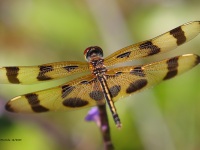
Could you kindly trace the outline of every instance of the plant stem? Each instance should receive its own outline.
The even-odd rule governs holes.
[[[114,147],[112,143],[110,133],[110,129],[108,119],[106,108],[106,105],[100,105],[102,106],[98,106],[99,111],[100,123],[101,123],[100,126],[101,133],[103,138],[104,146],[105,150],[114,150]]]

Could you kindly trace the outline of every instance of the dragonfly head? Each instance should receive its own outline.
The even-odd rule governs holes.
[[[96,46],[92,46],[87,48],[86,48],[84,52],[84,55],[87,62],[88,60],[88,62],[95,58],[102,58],[103,56],[103,51],[100,47]]]

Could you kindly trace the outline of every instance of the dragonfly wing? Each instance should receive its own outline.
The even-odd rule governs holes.
[[[135,93],[141,91],[145,89],[153,86],[159,83],[164,80],[170,79],[191,69],[199,63],[200,59],[198,55],[190,54],[185,54],[187,55],[183,55],[167,59],[149,64],[140,66],[121,67],[119,68],[113,69],[107,72],[107,83],[114,101],[115,101],[121,98]]]
[[[195,37],[200,33],[200,21],[194,21],[182,25],[163,34],[152,39],[138,43],[129,46],[121,49],[112,54],[106,58],[105,59],[105,65],[107,66],[111,66],[118,63],[130,61],[136,59],[145,57],[165,52],[175,49],[175,48],[184,43],[189,41]]]
[[[29,84],[38,83],[36,82],[51,80],[61,78],[72,75],[73,74],[83,72],[89,70],[88,65],[87,63],[72,61],[68,61],[64,62],[58,62],[45,64],[37,66],[25,66],[17,67],[19,66],[7,67],[0,67],[0,83],[4,83],[21,84]]]
[[[73,110],[87,107],[96,105],[100,105],[105,103],[103,93],[99,84],[99,83],[95,77],[94,79],[92,75],[86,75],[88,76],[81,77],[60,86],[44,90],[26,94],[21,96],[16,97],[10,100],[6,105],[6,109],[9,111],[14,112],[31,113],[35,113],[51,111],[62,111]]]

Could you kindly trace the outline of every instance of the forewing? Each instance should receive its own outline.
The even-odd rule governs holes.
[[[21,84],[29,84],[36,83],[40,81],[44,81],[56,79],[65,77],[76,73],[83,72],[89,69],[87,63],[80,62],[76,61],[68,61],[64,62],[58,62],[45,64],[37,66],[22,66],[4,67],[0,67],[0,83],[4,83]]]
[[[44,90],[26,94],[21,96],[16,97],[12,99],[6,104],[6,108],[7,110],[12,112],[31,113],[37,113],[51,111],[62,111],[73,110],[87,107],[97,105],[103,104],[105,103],[103,95],[103,93],[101,90],[99,83],[92,75],[89,75],[82,77],[57,87]]]
[[[136,59],[145,57],[165,52],[175,49],[178,46],[184,43],[189,41],[198,35],[200,31],[200,21],[194,21],[182,25],[170,31],[163,34],[152,39],[135,44],[129,46],[121,49],[112,54],[106,58],[105,59],[105,65],[107,66],[111,66],[118,63],[129,61]]]
[[[143,90],[145,89],[153,86],[164,80],[166,80],[174,77],[182,73],[191,69],[198,64],[200,59],[198,55],[191,54],[187,54],[185,55],[179,56],[167,59],[149,64],[140,66],[131,67],[122,67],[114,69],[111,70],[107,72],[107,82],[111,96],[112,96],[114,101],[118,100],[122,97],[130,95]]]

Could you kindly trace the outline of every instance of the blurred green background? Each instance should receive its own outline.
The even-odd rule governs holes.
[[[189,21],[200,20],[200,0],[151,0],[147,1],[143,0],[108,0],[95,1],[89,0],[59,0],[55,1],[51,0],[0,0],[0,66],[14,66],[35,65],[58,61],[75,60],[84,61],[83,52],[88,46],[97,45],[103,48],[106,56],[121,48],[140,41],[152,38]],[[125,98],[116,103],[117,108],[123,124],[122,130],[118,130],[115,126],[109,112],[109,117],[111,128],[111,136],[116,150],[200,150],[200,68],[196,67],[183,75],[171,80],[164,82],[152,89],[150,89],[136,95]],[[4,106],[7,101],[14,96],[58,85],[74,78],[74,77],[56,81],[52,81],[47,83],[32,85],[0,85],[0,150],[34,150],[38,149],[47,150],[98,150],[103,149],[103,145],[100,132],[95,123],[86,122],[84,119],[89,109],[85,109],[76,111],[38,114],[29,115],[25,114],[15,114],[9,113],[4,110]],[[197,38],[169,53],[133,62],[131,64],[145,63],[180,54],[191,53],[195,53],[200,55],[200,35]],[[7,138],[12,141],[6,141]]]

